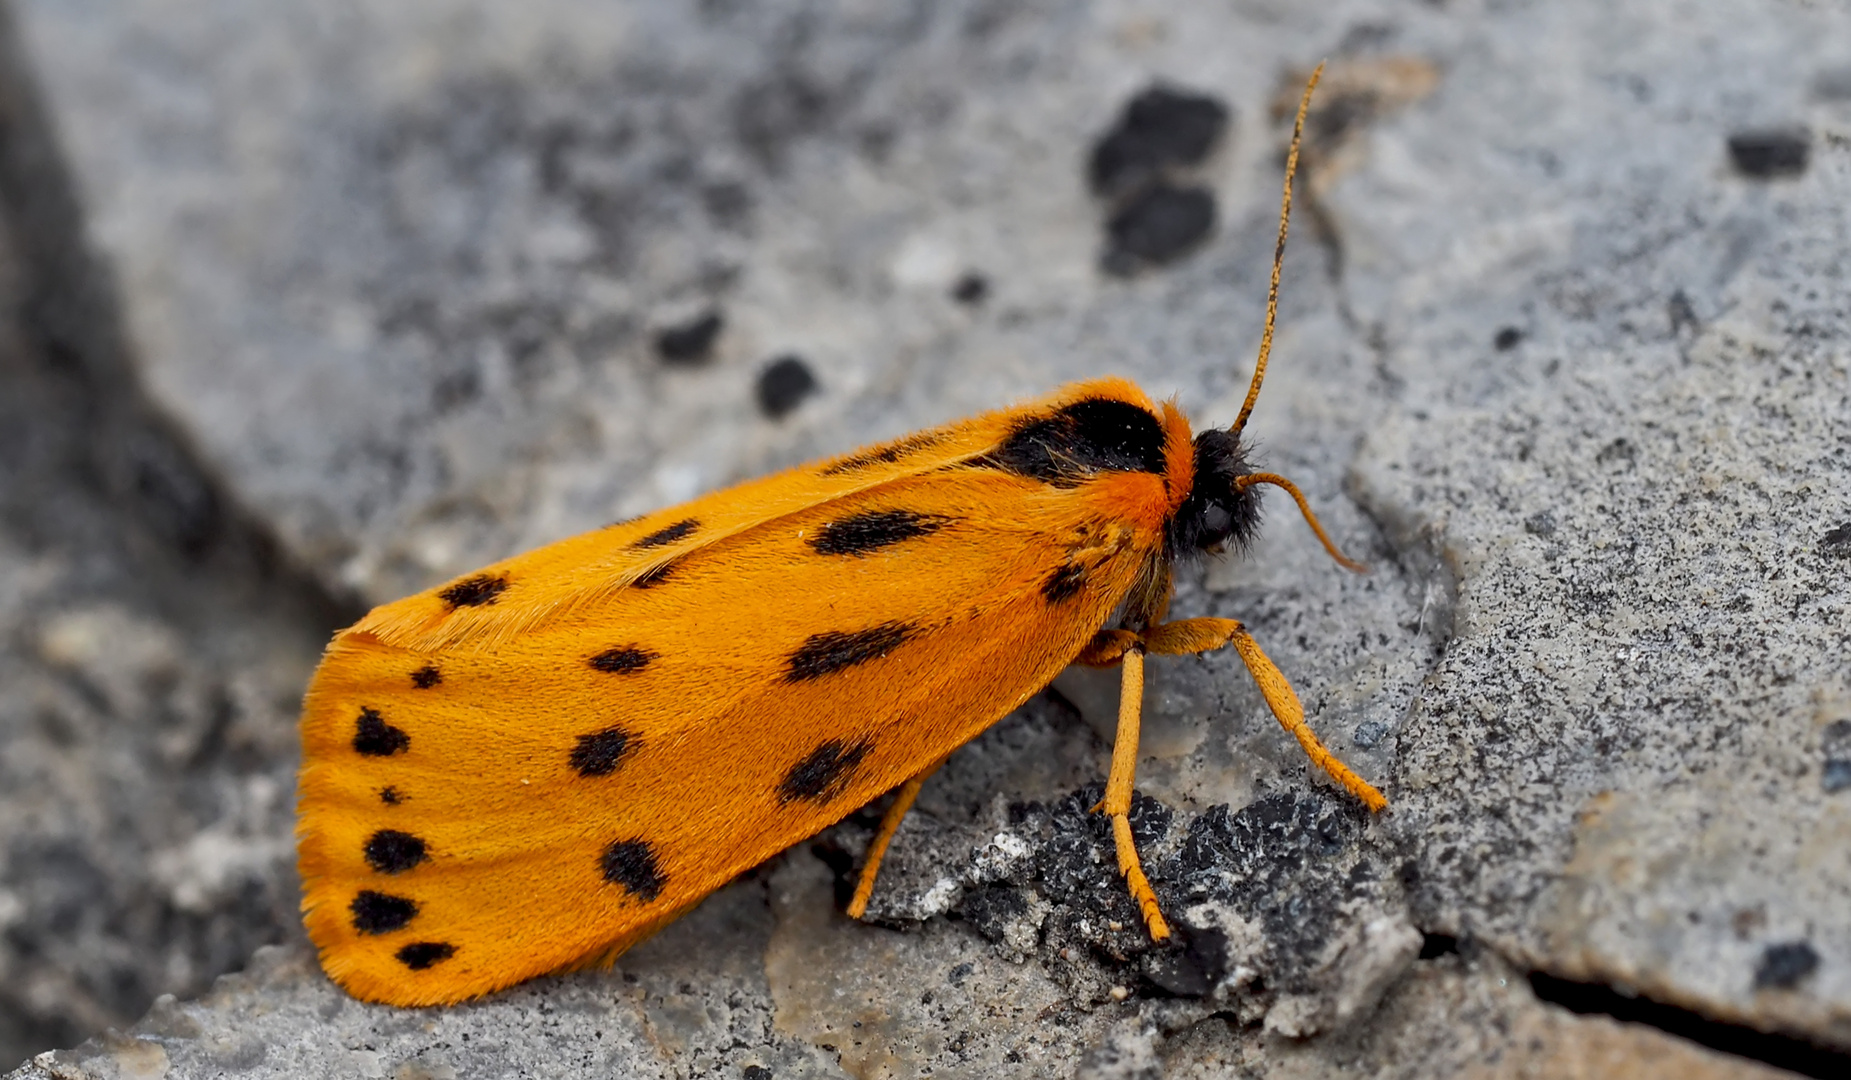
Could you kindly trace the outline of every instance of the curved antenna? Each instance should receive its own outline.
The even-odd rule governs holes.
[[[1303,495],[1295,485],[1282,476],[1270,473],[1250,473],[1240,477],[1233,483],[1237,491],[1256,484],[1267,484],[1279,487],[1288,492],[1295,501],[1309,525],[1332,558],[1345,568],[1357,573],[1368,573],[1367,565],[1349,559],[1339,550],[1323,528]]]
[[[1237,434],[1243,429],[1259,395],[1272,344],[1277,307],[1282,261],[1286,244],[1292,197],[1292,185],[1298,161],[1304,124],[1312,94],[1319,81],[1324,65],[1321,61],[1310,77],[1298,107],[1286,166],[1281,214],[1271,273],[1263,335],[1255,368],[1244,403],[1236,420],[1230,430]]]

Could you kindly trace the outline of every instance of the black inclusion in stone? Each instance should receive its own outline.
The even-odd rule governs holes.
[[[788,771],[779,786],[780,800],[787,803],[798,800],[825,802],[839,795],[845,790],[854,771],[871,748],[864,741],[851,744],[838,740],[831,740],[820,745]]]
[[[1818,545],[1818,550],[1823,554],[1841,558],[1851,557],[1851,522],[1847,522],[1825,532]]]
[[[635,646],[628,646],[609,649],[590,658],[589,666],[600,672],[616,674],[640,672],[653,660],[657,658],[657,654]]]
[[[1796,128],[1746,131],[1729,136],[1727,143],[1732,162],[1743,175],[1756,179],[1797,176],[1805,172],[1809,161],[1810,135],[1806,130]]]
[[[1110,399],[1087,399],[1067,406],[1050,416],[1028,420],[1019,425],[1000,447],[976,461],[979,466],[1000,469],[1062,487],[1075,486],[1100,471],[1140,471],[1164,474],[1164,432],[1158,419],[1150,412],[1132,404]]]
[[[1054,604],[1071,598],[1081,592],[1085,586],[1086,576],[1085,568],[1077,564],[1069,563],[1055,570],[1044,582],[1041,590],[1045,599]]]
[[[435,666],[427,665],[412,673],[411,678],[414,686],[419,689],[428,689],[442,683],[442,674]]]
[[[989,295],[989,283],[983,275],[975,272],[967,272],[956,281],[951,290],[951,297],[959,303],[969,306],[980,305]]]
[[[502,575],[479,574],[453,584],[440,591],[438,595],[451,609],[492,604],[509,585],[507,577]]]
[[[396,958],[408,968],[415,971],[422,971],[455,954],[455,947],[449,943],[433,942],[416,942],[403,947],[395,953]]]
[[[1129,273],[1146,264],[1168,263],[1191,251],[1213,231],[1217,217],[1214,195],[1203,187],[1179,187],[1160,182],[1152,185],[1121,206],[1107,222],[1108,246],[1103,265],[1111,273]]]
[[[1228,108],[1216,99],[1160,86],[1146,89],[1129,102],[1116,125],[1096,144],[1088,161],[1088,183],[1096,194],[1107,197],[1119,196],[1158,176],[1165,167],[1200,164],[1224,132],[1230,117]]]
[[[1769,945],[1765,949],[1754,975],[1755,989],[1792,989],[1817,969],[1820,963],[1820,956],[1810,943],[1802,940]]]
[[[695,519],[684,519],[645,536],[630,545],[634,548],[642,549],[666,546],[691,534],[699,528],[699,521]]]
[[[417,913],[418,907],[411,899],[363,889],[350,904],[353,926],[358,933],[373,935],[388,933],[402,928],[410,922]]]
[[[687,322],[663,329],[656,335],[655,346],[657,353],[664,362],[673,365],[696,365],[710,358],[713,347],[724,327],[724,316],[717,310],[709,310]]]
[[[599,777],[609,775],[615,771],[630,741],[629,735],[619,728],[613,727],[594,733],[577,737],[577,744],[570,754],[570,762],[575,771],[583,777]]]
[[[600,861],[601,873],[606,882],[622,887],[644,902],[651,902],[659,896],[666,881],[654,852],[648,843],[640,840],[625,840],[612,842],[604,852]]]
[[[409,833],[387,829],[376,831],[367,841],[364,848],[364,855],[367,862],[375,871],[388,874],[397,874],[409,870],[426,860],[426,847],[421,839]]]
[[[812,635],[789,656],[785,678],[787,682],[799,682],[819,678],[884,656],[910,638],[917,628],[895,620],[862,630],[844,632],[834,631]]]
[[[404,731],[387,723],[377,711],[369,707],[362,707],[352,744],[355,751],[365,756],[385,757],[408,749],[409,739]]]
[[[820,388],[820,384],[804,360],[796,355],[785,355],[771,362],[759,375],[756,387],[756,397],[761,410],[768,418],[779,419],[793,411],[804,400]]]
[[[951,518],[899,509],[864,512],[826,523],[808,543],[820,554],[859,556],[868,554],[881,548],[933,533],[951,522]]]

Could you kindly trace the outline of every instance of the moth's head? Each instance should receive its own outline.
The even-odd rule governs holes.
[[[1237,549],[1250,542],[1259,525],[1260,499],[1253,485],[1239,485],[1238,480],[1255,472],[1248,461],[1249,449],[1234,432],[1210,427],[1194,438],[1194,473],[1190,492],[1169,525],[1169,547],[1173,554],[1184,557],[1202,551],[1218,551],[1230,543]]]

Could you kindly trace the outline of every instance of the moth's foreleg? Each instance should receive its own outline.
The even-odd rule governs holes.
[[[1205,652],[1231,645],[1241,657],[1279,723],[1294,736],[1310,759],[1374,812],[1385,808],[1387,801],[1382,794],[1347,767],[1326,748],[1305,721],[1304,710],[1289,683],[1238,620],[1216,618],[1195,618],[1163,624],[1147,632],[1144,639],[1149,652],[1169,655]]]
[[[901,785],[894,800],[885,813],[878,831],[869,845],[855,891],[847,909],[847,915],[860,920],[865,914],[885,852],[903,820],[912,807],[924,782],[943,764],[945,759],[941,758]]]
[[[1170,931],[1160,909],[1157,898],[1142,869],[1128,817],[1133,795],[1140,729],[1145,647],[1134,637],[1118,658],[1121,664],[1121,701],[1110,772],[1104,798],[1096,809],[1108,815],[1111,821],[1119,867],[1126,880],[1128,892],[1138,905],[1153,939],[1160,941],[1170,937]]]

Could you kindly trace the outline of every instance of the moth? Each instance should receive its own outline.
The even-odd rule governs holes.
[[[1142,869],[1129,825],[1145,655],[1236,650],[1276,715],[1314,762],[1373,810],[1386,800],[1328,752],[1309,728],[1291,686],[1238,621],[1216,617],[1165,621],[1177,561],[1245,542],[1257,527],[1261,484],[1286,490],[1332,557],[1353,570],[1289,480],[1253,469],[1240,433],[1258,397],[1269,353],[1297,152],[1315,73],[1295,122],[1261,349],[1246,399],[1233,427],[1194,433],[1180,411],[1116,377],[1077,383],[1046,397],[770,476],[526,553],[373,611],[333,638],[305,696],[297,833],[306,925],[328,975],[358,998],[407,1006],[459,1002],[550,972],[609,961],[750,867],[897,788],[866,858],[848,914],[864,914],[884,852],[924,782],[952,752],[1033,696],[1069,663],[1122,668],[1121,710],[1105,799],[1121,871],[1154,939],[1171,933]]]

